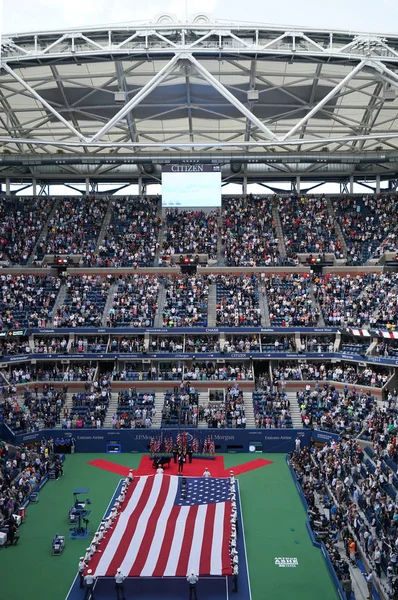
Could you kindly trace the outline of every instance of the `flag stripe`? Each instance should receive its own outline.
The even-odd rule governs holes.
[[[164,525],[173,506],[176,492],[176,484],[172,485],[173,480],[169,477],[164,477],[160,476],[162,479],[162,487],[158,502],[147,524],[146,530],[143,537],[139,553],[130,571],[130,575],[135,576],[144,576],[143,569],[145,567],[150,569],[150,575],[156,563],[160,548],[160,543],[155,540],[159,526],[159,531],[164,530]]]
[[[188,564],[192,543],[195,524],[196,517],[198,513],[199,505],[194,505],[189,508],[188,516],[185,525],[185,529],[181,547],[179,559],[177,565],[176,576],[186,576],[188,571]]]
[[[158,560],[151,576],[158,577],[162,576],[165,572],[169,556],[169,550],[171,552],[171,547],[170,540],[173,540],[181,507],[179,506],[174,506],[171,511],[166,527],[164,536],[159,555]]]
[[[93,572],[95,573],[99,563],[109,543],[113,536],[114,530],[116,528],[120,515],[114,522],[112,526],[106,530],[100,544],[100,552],[97,551],[92,558],[89,565]],[[125,497],[125,501],[122,507],[122,511],[128,508],[134,490],[137,485],[139,480],[136,477],[130,484],[126,492]]]
[[[133,521],[130,525],[128,536],[128,544],[123,561],[120,566],[123,574],[130,574],[131,569],[138,553],[148,521],[156,507],[162,486],[163,479],[163,475],[156,475],[152,478],[154,482],[149,496],[143,508],[139,513],[135,513]]]
[[[171,546],[167,564],[165,569],[164,576],[175,576],[176,574],[177,566],[185,530],[185,524],[189,513],[190,507],[184,506],[180,507],[178,522],[177,522],[173,539]]]
[[[134,529],[135,523],[146,503],[149,497],[154,483],[153,478],[147,477],[141,488],[141,494],[134,497],[132,502],[130,503],[131,509],[126,515],[122,514],[119,520],[117,533],[118,535],[118,543],[115,542],[112,549],[113,553],[109,560],[107,568],[107,573],[109,572],[116,573],[117,569],[120,567],[128,548],[130,538]]]
[[[106,575],[109,569],[110,563],[115,554],[116,551],[119,551],[119,547],[127,526],[128,521],[133,511],[137,509],[137,506],[146,486],[151,486],[152,484],[148,477],[140,477],[136,485],[133,490],[129,501],[119,517],[113,524],[113,529],[108,530],[109,540],[108,538],[106,548],[101,557],[96,570],[92,569],[96,576],[101,576]],[[130,491],[131,484],[130,486],[128,491]]]
[[[191,550],[188,563],[187,573],[199,574],[200,559],[203,539],[205,526],[205,523],[208,507],[207,503],[199,506],[197,516],[195,520],[195,524],[194,531],[192,538],[192,543]]]
[[[214,528],[214,521],[216,512],[216,508],[217,504],[213,503],[208,505],[206,517],[204,538],[203,539],[201,551],[200,564],[197,573],[210,573],[210,566],[211,560],[210,560],[212,549],[213,532]]]
[[[223,538],[224,526],[223,528],[224,519],[225,503],[217,503],[215,513],[215,517],[212,543],[211,562],[210,575],[221,574],[222,570],[222,562],[221,558],[222,554]]]

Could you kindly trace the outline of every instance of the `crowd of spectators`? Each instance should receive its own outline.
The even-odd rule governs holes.
[[[24,354],[29,354],[31,351],[31,349],[28,338],[8,338],[0,341],[0,356],[10,356]]]
[[[64,302],[57,310],[54,316],[53,322],[55,327],[82,327],[86,326],[97,327],[102,325],[103,314],[108,295],[112,282],[112,276],[103,277],[96,275],[88,275],[76,276],[68,275],[65,280],[66,292]]]
[[[173,392],[169,391],[165,393],[163,409],[162,410],[162,427],[184,426],[193,427],[197,427],[198,421],[198,410],[199,394],[189,382],[185,382],[180,388],[174,388]]]
[[[102,337],[92,336],[88,337],[79,335],[71,342],[71,353],[99,353],[106,352],[108,341]]]
[[[185,340],[185,352],[191,353],[220,352],[220,344],[219,340],[217,336],[192,336],[188,335]]]
[[[217,300],[216,309],[216,319],[217,325],[228,327],[257,327],[261,326],[261,312],[259,304],[258,289],[258,285],[256,275],[242,275],[238,277],[227,275],[218,275],[216,285],[217,285],[216,296]]]
[[[326,198],[290,197],[289,198],[279,199],[278,210],[285,241],[286,250],[288,255],[300,253],[334,253],[338,259],[343,257],[341,243],[338,238],[335,226],[334,217],[329,215]]]
[[[375,597],[373,584],[377,583],[378,592],[389,598],[395,598],[398,590],[397,565],[398,538],[397,529],[398,508],[396,502],[398,483],[396,476],[397,465],[385,450],[380,448],[375,451],[368,447],[364,450],[370,458],[366,457],[354,439],[348,438],[338,443],[334,441],[319,448],[296,449],[291,457],[290,464],[295,471],[308,505],[312,527],[318,529],[317,536],[321,535],[321,540],[325,541],[335,569],[345,590],[351,589],[346,585],[351,569],[360,565],[358,559],[367,566],[365,574],[369,597]],[[392,436],[387,434],[388,443],[391,443]],[[344,551],[346,560],[341,557]]]
[[[253,393],[253,409],[256,428],[285,428],[292,427],[292,422],[290,414],[290,402],[287,394],[283,389],[276,390],[272,390],[271,385],[267,381],[265,384],[256,387],[256,389]]]
[[[32,446],[20,446],[11,451],[7,443],[0,441],[0,518],[2,530],[6,529],[13,523],[12,516],[18,513],[21,506],[40,482],[50,471],[54,462],[53,449],[53,441],[49,440]],[[7,543],[12,537],[7,535]],[[15,535],[15,543],[20,538]]]
[[[41,197],[37,198],[0,198],[0,261],[4,261],[9,264],[26,264],[39,238],[41,232],[51,210],[53,205],[53,199],[46,197]]]
[[[326,335],[319,337],[305,336],[301,335],[300,339],[299,348],[300,352],[317,353],[323,353],[325,352],[330,353],[334,353],[334,346],[335,340],[334,336],[330,336]]]
[[[159,287],[159,279],[152,275],[133,274],[119,279],[118,287],[113,299],[107,318],[107,326],[116,328],[119,327],[133,327],[137,328],[153,326],[155,314],[157,310],[157,306]]]
[[[166,295],[163,310],[163,325],[166,327],[207,327],[208,300],[209,286],[206,278],[203,278],[196,275],[182,275],[169,277],[164,280],[165,293]]]
[[[160,254],[160,265],[167,264],[171,255],[175,254],[180,255],[189,254],[193,255],[206,254],[211,258],[215,258],[217,254],[218,220],[219,215],[218,211],[209,211],[209,212],[189,210],[167,209],[165,217],[165,224],[164,239]]]
[[[37,385],[33,388],[24,390],[23,394],[18,394],[16,387],[12,385],[4,390],[4,400],[0,406],[0,413],[4,421],[14,433],[34,432],[43,428],[51,428],[56,426],[59,422],[61,410],[66,398],[66,394],[65,390],[55,389],[52,384],[45,384],[41,388]]]
[[[347,433],[358,435],[362,431],[367,417],[375,408],[377,404],[375,398],[370,392],[358,391],[354,388],[349,389],[347,385],[343,391],[339,391],[330,383],[325,383],[321,386],[317,384],[313,389],[309,386],[298,392],[297,396],[303,427],[308,427],[326,430],[341,434]]]
[[[155,393],[146,391],[138,391],[135,387],[128,390],[120,391],[118,395],[118,404],[117,411],[112,417],[112,427],[116,429],[137,428],[148,428],[152,426],[153,419],[156,415],[156,411],[154,403],[155,399]]]
[[[206,421],[208,428],[237,428],[241,429],[246,428],[246,419],[244,405],[243,392],[239,388],[239,383],[233,385],[229,385],[224,391],[218,390],[210,394],[209,403],[205,406],[200,406],[199,420]]]
[[[277,275],[273,275],[262,280],[262,284],[267,298],[270,322],[271,326],[280,327],[311,327],[316,326],[319,318],[319,312],[312,300],[310,293],[310,279],[304,274],[294,274],[289,276]]]
[[[255,335],[250,335],[240,335],[226,336],[225,342],[223,348],[223,353],[241,353],[260,352],[261,346],[259,336]]]
[[[111,385],[110,378],[103,374],[98,380],[85,382],[84,391],[72,394],[72,407],[70,412],[66,409],[61,420],[61,425],[63,429],[97,428],[98,429],[102,427],[104,423],[107,410],[111,396]]]
[[[387,250],[397,251],[397,239],[398,223],[397,200],[396,195],[384,194],[376,196],[366,196],[362,198],[352,197],[339,198],[334,201],[334,208],[344,235],[347,247],[347,258],[350,263],[356,265],[364,264],[371,257],[378,257]]]
[[[150,351],[155,352],[168,353],[166,352],[175,353],[179,353],[183,352],[184,346],[184,341],[182,336],[158,337],[152,335],[150,342]]]
[[[36,253],[39,260],[46,254],[57,255],[65,255],[90,253],[94,251],[108,206],[108,200],[94,197],[80,198],[65,198],[61,200],[48,224],[47,231],[44,239],[39,241]]]
[[[83,264],[88,266],[111,267],[144,267],[153,266],[158,246],[158,237],[161,220],[158,216],[158,201],[154,198],[120,198],[112,202],[112,216],[104,238],[97,248],[97,252],[85,253],[83,259]]]
[[[377,387],[383,387],[387,382],[391,375],[386,367],[375,365],[369,365],[365,367],[361,367],[353,363],[342,363],[332,364],[311,362],[313,363],[301,363],[299,367],[301,371],[302,380],[330,380],[364,386]]]
[[[272,202],[268,199],[258,199],[251,196],[245,198],[229,198],[224,200],[223,205],[222,247],[226,265],[236,267],[264,266],[279,265],[282,261],[278,247],[278,239],[276,233],[276,228],[272,212]]]
[[[33,352],[36,354],[44,354],[63,353],[67,353],[68,342],[68,338],[64,336],[49,338],[51,337],[42,337],[36,336],[33,343],[34,345]],[[26,347],[29,347],[29,352],[31,351],[28,343]]]
[[[17,275],[8,273],[0,275],[0,329],[16,329],[29,326],[34,327],[46,327],[51,319],[52,313],[52,309],[55,303],[61,283],[59,278],[48,275]]]
[[[205,362],[193,363],[192,366],[187,368],[184,374],[184,379],[189,380],[200,380],[204,381],[209,380],[231,380],[235,381],[250,380],[254,379],[252,369],[249,365],[245,365],[241,363],[232,363],[219,367],[213,363],[207,361]]]
[[[386,272],[384,273],[369,273],[364,275],[360,274],[356,276],[328,274],[323,277],[315,276],[314,281],[314,292],[323,314],[327,326],[344,327],[370,327],[395,328],[398,324],[398,274]]]
[[[285,353],[292,352],[297,352],[296,348],[294,336],[285,336],[277,335],[275,336],[261,336],[261,347],[263,352],[270,352],[274,353],[281,352]]]
[[[145,347],[144,338],[139,336],[135,336],[133,337],[120,337],[111,339],[109,347],[109,352],[130,353],[138,353],[145,352]]]

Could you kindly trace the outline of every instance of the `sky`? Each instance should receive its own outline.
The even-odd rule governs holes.
[[[191,16],[201,11],[211,16],[216,20],[255,22],[264,24],[309,27],[378,33],[394,33],[398,35],[398,0],[331,0],[285,0],[281,2],[266,2],[262,0],[177,0],[148,0],[144,3],[133,0],[0,0],[3,8],[0,18],[0,32],[5,33],[13,33],[30,31],[59,30],[75,27],[103,26],[119,23],[125,24],[153,20],[162,13],[175,14],[178,20],[185,21],[185,15]]]

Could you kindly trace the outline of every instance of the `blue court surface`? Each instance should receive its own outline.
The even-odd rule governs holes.
[[[200,576],[197,586],[198,600],[251,600],[251,596],[244,533],[239,488],[239,484],[237,480],[237,492],[236,496],[238,519],[238,527],[237,546],[239,561],[238,591],[234,592],[234,585],[231,577],[219,576]],[[187,600],[189,596],[189,586],[185,578],[177,577],[128,577],[124,583],[125,596],[126,600],[157,600],[161,598],[167,600]],[[94,600],[116,600],[116,594],[114,577],[101,577],[96,580],[94,588]],[[69,591],[66,600],[83,600],[86,590],[79,588],[79,579],[77,575]],[[108,516],[113,505],[120,492],[123,481],[122,479],[118,485],[105,513],[104,517]]]

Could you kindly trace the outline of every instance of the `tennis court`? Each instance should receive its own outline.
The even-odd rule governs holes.
[[[309,600],[321,597],[325,600],[336,600],[337,596],[320,551],[313,546],[306,529],[306,516],[283,454],[260,455],[272,463],[240,474],[238,478],[252,599],[263,600],[272,591],[272,600],[285,600],[294,593],[295,600]],[[104,455],[98,454],[76,454],[66,457],[65,476],[58,481],[50,481],[42,490],[38,504],[28,507],[27,521],[20,528],[21,538],[18,545],[1,551],[0,556],[2,567],[2,591],[5,597],[11,597],[15,600],[24,600],[28,597],[36,597],[42,600],[65,600],[76,575],[79,556],[83,555],[88,544],[87,540],[67,540],[66,548],[60,558],[51,555],[51,543],[55,533],[67,536],[69,528],[67,517],[72,500],[72,493],[75,488],[88,487],[91,501],[90,530],[94,533],[104,514],[120,479],[120,474],[91,466],[88,462],[101,458],[118,465],[138,469],[142,455],[134,454]],[[224,577],[217,580],[200,581],[198,589],[207,598],[214,592],[219,600],[228,596]],[[242,472],[244,465],[258,458],[258,454],[233,454],[224,456],[225,469],[239,465]],[[178,599],[181,592],[187,598],[187,584],[183,579],[174,581],[173,597]],[[115,591],[111,580],[98,581],[109,598],[115,598]],[[131,597],[138,593],[134,577],[125,587],[132,585]],[[157,584],[142,580],[138,585],[148,586],[148,599],[152,594],[150,586]],[[248,599],[249,595],[233,594],[228,594],[238,600]],[[24,575],[15,581],[15,565]],[[76,599],[81,600],[84,594],[78,587]],[[276,564],[275,559],[295,559],[292,563],[280,561]],[[166,585],[161,594],[168,598]]]

